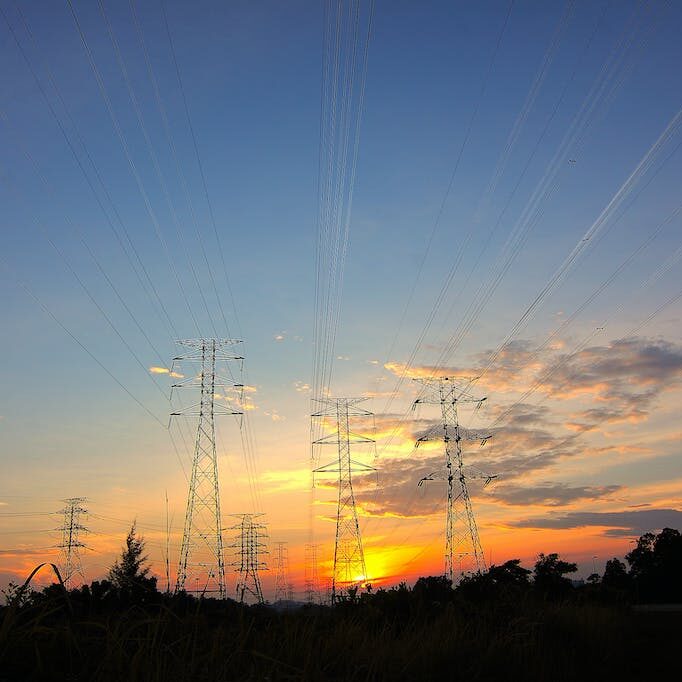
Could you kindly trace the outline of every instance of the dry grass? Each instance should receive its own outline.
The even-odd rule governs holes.
[[[536,680],[649,679],[673,669],[672,653],[681,621],[680,614],[635,615],[625,607],[567,602],[549,602],[530,594],[479,604],[457,599],[439,606],[415,600],[413,595],[384,596],[332,609],[322,607],[282,613],[265,608],[242,608],[235,604],[159,597],[156,603],[139,606],[93,602],[71,596],[73,612],[66,605],[64,593],[56,592],[48,599],[18,608],[5,608],[0,614],[0,680],[146,681],[291,680],[522,680],[531,682]]]

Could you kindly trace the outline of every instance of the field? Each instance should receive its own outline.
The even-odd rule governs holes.
[[[65,680],[82,681],[147,680],[450,680],[602,680],[667,679],[677,667],[682,612],[641,613],[612,599],[605,602],[576,593],[565,599],[549,598],[531,591],[510,591],[490,599],[472,601],[454,592],[443,601],[403,586],[339,604],[335,607],[309,606],[280,612],[268,606],[241,606],[235,603],[155,594],[147,602],[131,605],[120,599],[101,599],[93,592],[53,590],[23,605],[6,607],[0,613],[0,680]]]

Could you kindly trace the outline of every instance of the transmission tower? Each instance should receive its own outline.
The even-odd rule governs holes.
[[[318,602],[320,598],[319,591],[319,587],[320,583],[319,578],[317,558],[319,545],[310,543],[305,545],[305,554],[304,558],[305,564],[305,587],[306,601],[310,604]]]
[[[229,546],[236,550],[236,561],[231,565],[238,568],[239,575],[236,588],[237,595],[239,602],[243,603],[247,592],[253,596],[258,603],[264,603],[259,571],[268,569],[265,563],[259,559],[261,555],[267,553],[266,546],[264,539],[266,538],[265,525],[253,521],[264,514],[234,514],[241,522],[229,529],[237,532],[237,539]]]
[[[314,470],[317,474],[338,473],[338,499],[331,599],[333,604],[338,592],[353,585],[360,585],[368,580],[352,482],[352,474],[375,472],[374,468],[351,459],[351,444],[362,443],[374,443],[374,440],[350,432],[350,416],[371,417],[373,414],[356,406],[367,398],[328,398],[317,400],[323,404],[323,409],[313,414],[312,417],[329,418],[337,425],[334,432],[315,441],[315,445],[336,445],[338,453],[337,459]]]
[[[80,549],[87,546],[80,541],[80,533],[88,531],[80,522],[80,516],[88,511],[82,506],[86,501],[85,497],[62,499],[66,506],[57,513],[63,514],[63,524],[59,529],[62,533],[62,540],[60,546],[60,566],[62,567],[64,584],[68,587],[72,577],[78,573],[84,580],[84,577],[80,555]]]
[[[275,545],[275,602],[290,599],[290,594],[291,588],[289,576],[289,565],[288,548],[286,542],[277,542]]]
[[[441,423],[429,433],[418,440],[416,445],[428,441],[438,440],[444,442],[445,472],[435,472],[418,481],[420,486],[426,481],[443,480],[447,482],[446,537],[445,548],[445,576],[454,581],[454,563],[457,558],[460,563],[460,573],[463,557],[470,556],[476,571],[485,570],[486,566],[469,494],[467,482],[468,478],[484,478],[487,485],[495,476],[467,475],[464,470],[461,440],[479,440],[483,446],[490,436],[482,436],[461,428],[458,421],[457,405],[463,403],[474,403],[477,410],[487,398],[474,398],[463,389],[457,386],[450,377],[417,380],[426,387],[427,396],[416,400],[413,407],[420,403],[441,405]]]
[[[194,452],[176,586],[176,591],[185,590],[186,583],[193,579],[197,589],[201,594],[214,593],[220,598],[226,598],[225,575],[214,417],[218,415],[239,415],[243,412],[233,410],[231,405],[238,400],[243,385],[225,377],[216,371],[217,364],[244,360],[241,356],[233,354],[229,349],[241,342],[227,339],[195,339],[179,341],[181,345],[188,349],[188,353],[173,359],[173,370],[182,362],[198,363],[198,371],[193,369],[190,377],[173,385],[171,389],[199,388],[199,402],[188,407],[171,413],[171,416],[198,417]],[[183,377],[180,373],[173,371],[174,376]],[[215,402],[223,399],[227,402]]]

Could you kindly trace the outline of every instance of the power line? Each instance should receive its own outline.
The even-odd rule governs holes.
[[[146,406],[101,362],[78,337],[65,326],[54,314],[33,292],[26,283],[17,278],[16,282],[24,291],[43,311],[47,315],[70,337],[75,341],[78,345],[123,391],[155,421],[165,429],[166,425]],[[4,257],[0,254],[0,260],[7,270],[11,272],[11,268]]]
[[[168,312],[159,295],[139,254],[104,182],[100,172],[82,137],[56,82],[50,64],[46,64],[49,81],[70,123],[75,136],[95,174],[98,182],[123,232],[125,241],[114,224],[81,160],[71,139],[50,100],[17,35],[1,7],[0,11],[27,66],[33,77],[45,103],[56,123],[70,151],[109,227],[115,237],[142,289],[150,299],[155,312],[158,312],[152,298],[152,292],[164,315],[159,319],[167,325],[172,336],[179,337]],[[27,33],[35,45],[35,40],[28,24],[20,9],[17,8]],[[132,258],[129,247],[148,283],[145,283]]]

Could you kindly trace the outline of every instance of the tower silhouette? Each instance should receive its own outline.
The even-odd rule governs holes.
[[[264,603],[259,571],[268,569],[265,563],[259,557],[267,552],[264,540],[266,536],[264,524],[256,523],[255,520],[264,514],[233,514],[241,521],[230,529],[237,532],[237,537],[230,547],[236,550],[236,560],[231,564],[238,569],[238,577],[236,589],[238,600],[243,603],[248,592],[259,603]]]
[[[374,444],[374,440],[350,432],[350,416],[369,417],[373,414],[356,406],[367,398],[327,398],[316,401],[323,404],[323,408],[311,416],[319,418],[330,418],[336,426],[335,431],[315,441],[314,445],[337,445],[337,458],[331,462],[315,469],[314,473],[319,474],[338,473],[338,497],[331,600],[335,602],[338,592],[342,589],[364,583],[368,578],[352,482],[352,474],[374,472],[375,468],[351,459],[351,444],[357,443]]]
[[[238,398],[233,394],[243,389],[243,385],[225,377],[216,370],[217,364],[244,360],[228,350],[240,341],[211,339],[193,339],[178,342],[184,347],[189,349],[189,353],[173,358],[173,371],[181,363],[198,363],[198,373],[195,369],[188,378],[173,385],[171,389],[199,388],[199,402],[188,407],[171,413],[172,417],[197,417],[197,424],[194,451],[176,585],[176,591],[186,590],[187,581],[193,581],[199,593],[214,593],[221,599],[226,596],[219,481],[218,476],[214,418],[218,415],[241,415],[240,411],[233,410],[231,406]],[[227,398],[228,401],[215,403],[220,398]],[[179,372],[174,371],[173,376],[182,377]]]
[[[88,531],[80,522],[80,516],[88,511],[82,506],[86,499],[82,497],[62,499],[66,506],[57,513],[63,514],[63,524],[59,529],[62,533],[62,539],[59,545],[60,551],[60,564],[63,574],[62,579],[68,588],[73,576],[77,574],[84,578],[80,549],[87,547],[80,539],[80,533]]]
[[[467,479],[474,477],[466,474],[464,467],[461,440],[480,440],[483,445],[490,436],[483,436],[461,429],[458,420],[457,405],[463,403],[473,403],[478,408],[487,398],[475,398],[469,395],[466,390],[456,385],[450,377],[417,380],[425,386],[427,396],[417,399],[413,405],[421,403],[439,405],[441,414],[440,423],[424,436],[418,439],[417,446],[422,442],[438,440],[444,443],[445,471],[432,473],[419,481],[420,487],[425,481],[444,480],[447,484],[447,497],[445,538],[445,575],[453,582],[455,560],[459,559],[461,566],[465,556],[471,556],[471,567],[476,570],[484,570],[486,565],[468,489]],[[475,476],[485,478],[489,481],[495,476]]]

